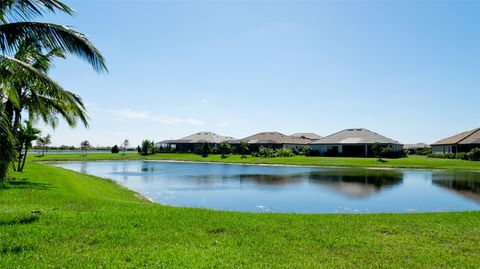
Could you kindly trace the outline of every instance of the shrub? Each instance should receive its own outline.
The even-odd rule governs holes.
[[[454,159],[459,159],[466,160],[468,159],[468,155],[464,153],[446,153],[444,154],[429,154],[428,157],[431,158],[437,158]]]
[[[480,161],[480,148],[477,147],[477,148],[472,149],[471,151],[466,154],[466,158],[469,160],[474,161]]]
[[[305,146],[306,147],[302,147],[299,151],[299,154],[306,156],[310,156],[310,155],[312,151],[313,150],[309,147]]]
[[[120,151],[118,146],[116,145],[114,145],[111,149],[111,153],[115,154],[118,153],[120,152],[118,151]]]
[[[276,156],[279,157],[291,157],[295,155],[291,149],[284,147],[283,148],[277,149],[275,153]]]
[[[414,154],[417,155],[428,155],[432,153],[432,149],[430,148],[423,148],[419,149],[416,149]]]
[[[406,157],[406,152],[402,150],[400,151],[393,151],[392,149],[384,147],[381,153],[381,157],[386,158],[399,158]]]
[[[202,157],[208,157],[208,154],[212,153],[210,147],[208,143],[203,143],[201,146],[195,149],[195,153],[198,154],[202,155]]]
[[[259,151],[258,153],[259,157],[268,158],[275,157],[275,150],[271,148],[267,148],[262,146],[260,146]]]
[[[224,156],[225,158],[226,154],[230,154],[232,151],[232,146],[226,141],[224,141],[219,144],[218,150],[222,155],[223,158]]]

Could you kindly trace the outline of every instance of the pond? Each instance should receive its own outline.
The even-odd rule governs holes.
[[[113,161],[111,162],[75,162],[55,163],[54,165],[79,172],[111,179],[120,184],[135,191],[156,202],[167,205],[215,209],[220,210],[256,212],[336,213],[401,212],[432,212],[480,210],[480,173],[418,170],[329,169],[319,168],[218,164],[141,161]]]

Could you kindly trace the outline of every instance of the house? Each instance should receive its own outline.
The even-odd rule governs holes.
[[[402,146],[399,142],[379,134],[363,128],[356,128],[354,129],[346,129],[312,142],[310,146],[313,150],[317,150],[322,156],[340,156],[363,157],[373,156],[372,146],[376,143],[389,148],[394,152],[398,152],[402,151]]]
[[[245,138],[241,139],[234,140],[228,141],[237,149],[241,141],[248,143],[250,151],[258,151],[260,147],[272,148],[274,149],[286,147],[292,149],[298,149],[308,146],[311,141],[310,139],[303,138],[290,136],[277,132],[261,132]]]
[[[205,143],[208,144],[210,148],[214,147],[218,147],[221,142],[230,140],[235,138],[231,137],[223,136],[210,132],[199,132],[186,137],[175,140],[165,140],[157,143],[156,146],[158,148],[162,148],[175,149],[176,151],[187,152],[193,152],[201,148]]]
[[[307,139],[312,140],[317,140],[323,137],[315,133],[295,133],[289,136],[294,137],[295,137]]]
[[[480,147],[480,127],[472,130],[460,133],[450,137],[442,139],[438,141],[431,145],[433,154],[445,154],[461,152],[468,152],[476,147]]]
[[[425,143],[417,143],[415,144],[405,144],[403,147],[404,150],[410,154],[414,154],[424,152],[427,150],[431,149],[431,146]]]

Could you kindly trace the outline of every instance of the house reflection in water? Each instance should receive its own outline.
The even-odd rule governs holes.
[[[440,172],[432,174],[432,183],[436,185],[473,201],[480,202],[480,173],[470,172],[472,173],[464,172]]]
[[[309,173],[309,178],[311,182],[321,185],[348,197],[353,198],[366,198],[376,193],[399,184],[403,182],[403,175],[401,172],[377,170],[334,170],[330,171],[313,172]]]
[[[189,178],[194,179],[197,184],[213,184],[219,181],[238,181],[241,183],[247,183],[252,181],[259,185],[284,185],[292,183],[299,182],[306,179],[309,174],[299,173],[295,173],[293,174],[245,174],[223,175],[215,174],[205,175],[201,175],[189,176]]]
[[[238,181],[242,183],[254,182],[258,185],[274,185],[278,186],[306,182],[321,186],[340,193],[349,197],[356,198],[365,198],[383,190],[403,182],[403,174],[400,172],[373,170],[320,170],[308,172],[283,174],[246,174],[224,175],[212,174],[214,175],[206,175],[190,176],[190,178],[194,178],[197,184],[213,184],[219,181]]]

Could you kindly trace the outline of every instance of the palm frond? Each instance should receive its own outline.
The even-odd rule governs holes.
[[[59,11],[71,15],[75,13],[75,11],[65,4],[59,1],[55,0],[2,0],[0,3],[0,12],[4,21],[15,20],[25,20],[30,19],[35,17],[39,17],[43,16],[47,12],[54,12]]]
[[[35,38],[44,44],[48,44],[52,48],[58,48],[70,54],[73,54],[86,61],[98,72],[108,72],[104,58],[98,50],[89,40],[86,36],[65,26],[50,23],[32,22],[18,22],[0,25],[0,49],[5,52],[13,52],[18,46],[20,41],[31,38]]]
[[[80,97],[71,92],[61,89],[54,93],[53,91],[49,91],[47,96],[46,92],[33,91],[24,107],[28,110],[30,119],[35,120],[40,119],[53,128],[57,127],[58,121],[57,115],[61,115],[64,120],[72,127],[76,127],[77,121],[81,121],[84,126],[88,128],[88,118],[84,104]]]
[[[30,65],[17,59],[2,55],[0,55],[0,81],[3,85],[4,82],[13,81],[21,79],[24,84],[28,85],[28,83],[35,83],[39,84],[48,88],[54,88],[61,89],[62,87],[57,83],[50,78],[45,74],[34,68]]]

